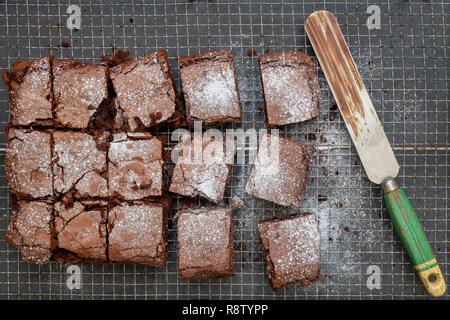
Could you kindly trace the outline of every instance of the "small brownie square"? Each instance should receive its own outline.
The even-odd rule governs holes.
[[[53,59],[51,55],[31,62],[19,61],[13,63],[14,72],[4,72],[2,77],[9,90],[10,100],[10,123],[14,126],[26,126],[34,124],[41,125],[49,125],[53,124],[52,117],[51,66]]]
[[[181,114],[177,109],[177,103],[176,92],[167,57],[167,52],[161,50],[155,53],[146,55],[140,58],[130,59],[110,69],[110,76],[114,89],[117,94],[117,106],[125,124],[125,129],[132,131],[141,131],[147,128],[153,128],[166,123],[178,122],[176,118],[180,118]]]
[[[167,209],[160,204],[136,202],[132,204],[123,203],[112,208],[108,214],[108,222],[109,256],[110,261],[114,263],[131,263],[148,265],[160,267],[164,267],[166,263],[168,246],[167,241]]]
[[[181,144],[186,147],[180,151],[180,156],[173,171],[170,188],[169,186],[169,191],[180,194],[184,196],[194,197],[199,196],[216,203],[220,202],[223,198],[230,168],[235,151],[235,143],[230,139],[224,143],[220,140],[215,140],[208,138],[202,138],[201,134],[184,135]],[[202,155],[200,159],[196,159],[195,151]],[[198,144],[199,148],[194,147]],[[186,145],[183,144],[187,141]]]
[[[88,134],[80,132],[64,132],[58,131],[53,133],[54,147],[53,155],[54,161],[53,169],[54,175],[54,188],[56,195],[64,194],[69,191],[74,191],[81,197],[104,197],[108,196],[108,192],[106,178],[106,151],[98,149],[98,145],[92,136]]]
[[[53,259],[60,263],[77,263],[82,261],[101,262],[106,262],[107,242],[107,234],[106,227],[107,218],[106,201],[76,201],[69,205],[62,202],[55,203],[55,216],[54,220],[56,236],[57,246],[56,252]]]
[[[225,208],[198,208],[192,209],[182,210],[178,212],[178,233],[179,263],[180,279],[195,279],[216,278],[230,276],[234,275],[233,267],[234,257],[233,226],[231,209]]]
[[[51,134],[45,132],[19,129],[9,128],[7,132],[8,141],[7,139],[5,166],[7,179],[12,192],[21,198],[31,199],[36,198],[53,197],[52,176]]]
[[[317,117],[319,113],[319,109],[321,101],[321,96],[314,64],[308,55],[298,52],[287,51],[285,52],[264,56],[259,58],[259,64],[262,81],[267,119],[267,124],[277,126],[307,121]]]
[[[110,196],[116,196],[126,200],[132,200],[141,199],[145,197],[162,195],[163,181],[163,172],[162,145],[160,140],[153,136],[147,133],[116,133],[110,145],[108,153],[108,158],[109,164],[108,168],[109,186],[109,192]]]
[[[296,209],[299,208],[308,182],[313,149],[312,147],[294,142],[290,140],[269,134],[266,134],[261,140],[246,187],[246,192],[259,198],[273,202],[283,206],[291,207]]]
[[[320,276],[320,250],[321,242],[317,219],[315,215],[311,213],[305,213],[303,214],[297,214],[283,218],[276,218],[259,222],[258,227],[261,240],[261,246],[266,263],[266,269],[270,284],[274,290],[294,282],[299,282],[300,286],[308,286],[318,281]]]
[[[108,98],[108,88],[107,84],[108,78],[108,68],[106,64],[96,64],[82,63],[72,60],[55,60],[53,64],[53,86],[56,122],[66,128],[82,129],[87,128],[94,116],[100,112],[101,106],[105,104]]]
[[[42,264],[50,262],[51,257],[54,244],[51,232],[52,211],[53,207],[50,201],[21,201],[13,201],[13,215],[9,226],[6,232],[6,241],[19,248],[25,262],[37,264]]]
[[[190,122],[197,120],[207,123],[241,122],[241,108],[232,51],[221,51],[211,52],[185,57],[179,58],[179,65],[186,107],[187,117]]]

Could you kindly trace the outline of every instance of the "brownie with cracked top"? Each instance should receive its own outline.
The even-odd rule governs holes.
[[[53,259],[60,263],[75,263],[89,261],[103,263],[107,261],[106,251],[107,253],[107,201],[97,200],[89,201],[76,201],[68,205],[62,202],[56,202],[54,206],[54,216],[55,234],[57,247],[54,254]]]
[[[51,141],[51,134],[46,132],[9,128],[7,131],[7,141],[5,163],[6,174],[9,185],[13,193],[19,197],[28,199],[49,197],[53,197],[52,176]]]
[[[167,52],[161,50],[152,54],[149,54],[139,58],[128,59],[110,69],[110,76],[114,89],[117,94],[117,107],[127,130],[132,131],[142,131],[149,128],[160,127],[164,125],[181,125],[183,116],[179,108],[174,83],[167,56]]]
[[[48,56],[30,62],[24,61],[17,61],[13,63],[14,72],[3,72],[2,77],[9,90],[10,102],[10,124],[14,126],[45,125],[52,125],[52,96],[51,86],[52,79],[51,72],[52,56]]]
[[[187,116],[188,121],[192,122],[198,120],[208,124],[214,123],[235,122],[241,122],[241,108],[238,87],[235,72],[234,59],[231,51],[223,50],[179,58],[179,65]]]
[[[308,181],[312,157],[313,147],[302,144],[274,135],[266,134],[261,140],[246,187],[246,192],[259,198],[276,203],[280,205],[299,209]]]
[[[53,237],[51,232],[52,212],[53,207],[51,201],[29,201],[21,200],[19,201],[13,201],[13,215],[9,226],[6,232],[6,241],[11,244],[19,248],[25,262],[37,264],[42,264],[50,262],[54,245]]]
[[[197,279],[216,278],[230,276],[234,275],[233,265],[234,257],[232,211],[228,208],[198,208],[192,209],[182,210],[178,212],[178,226],[179,270],[181,279]]]
[[[115,134],[108,151],[108,162],[109,194],[127,200],[133,200],[140,199],[151,196],[161,196],[163,192],[163,170],[162,147],[161,141],[157,138],[147,133],[118,133]]]
[[[279,53],[263,56],[258,59],[262,81],[267,121],[267,124],[277,126],[307,121],[317,117],[319,113],[319,109],[321,101],[321,95],[315,69],[315,65],[308,55],[301,52],[286,51]]]
[[[55,195],[60,195],[73,190],[78,197],[107,197],[108,193],[106,175],[106,151],[99,149],[94,137],[88,134],[80,132],[75,132],[55,131],[53,135],[54,144],[53,159],[54,187]]]
[[[168,250],[167,237],[167,208],[158,203],[147,203],[138,201],[131,203],[123,203],[112,208],[108,213],[108,242],[109,260],[113,263],[131,263],[148,265],[160,267],[164,267],[166,263]]]
[[[56,123],[64,128],[81,129],[86,129],[95,115],[99,113],[102,105],[106,103],[108,99],[108,68],[106,64],[100,63],[96,64],[84,63],[80,63],[74,60],[55,60],[53,63],[53,87]]]
[[[320,250],[321,242],[317,217],[311,213],[305,213],[303,214],[295,214],[288,217],[265,220],[258,223],[258,228],[261,241],[261,247],[266,263],[266,269],[270,284],[274,290],[294,282],[298,282],[300,286],[308,286],[318,281],[320,277]]]
[[[199,196],[213,202],[218,203],[223,199],[231,165],[235,152],[235,143],[230,139],[225,139],[225,144],[221,139],[215,140],[211,137],[203,136],[199,134],[192,134],[183,136],[180,143],[181,147],[176,165],[173,172],[169,191],[180,194],[184,196],[194,197]]]

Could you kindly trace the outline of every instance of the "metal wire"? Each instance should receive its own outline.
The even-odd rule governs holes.
[[[219,49],[233,49],[243,109],[243,129],[264,128],[263,99],[256,57],[250,57],[247,50],[255,50],[257,56],[288,49],[301,50],[315,57],[303,27],[307,16],[315,10],[325,9],[335,13],[401,166],[398,182],[404,186],[416,209],[444,274],[449,271],[449,215],[449,111],[447,53],[450,4],[443,0],[399,2],[390,0],[366,1],[339,0],[333,1],[168,1],[70,1],[81,8],[82,26],[77,32],[66,28],[68,2],[43,0],[7,1],[0,3],[0,69],[10,69],[13,61],[23,59],[28,60],[51,54],[58,58],[72,58],[82,61],[97,61],[100,56],[112,53],[113,48],[129,50],[135,57],[161,49],[168,50],[178,89],[180,85],[177,57]],[[0,299],[185,299],[242,299],[399,299],[428,297],[415,274],[407,256],[394,232],[381,198],[381,189],[368,181],[329,90],[322,72],[318,69],[323,101],[319,118],[311,122],[288,126],[282,129],[282,135],[318,147],[306,195],[300,212],[315,212],[321,220],[322,248],[321,266],[323,273],[319,283],[307,288],[291,285],[274,293],[268,284],[259,247],[256,223],[261,219],[288,214],[292,211],[249,196],[243,191],[250,169],[250,165],[233,165],[227,190],[230,195],[241,197],[249,208],[234,215],[236,249],[234,277],[214,280],[179,281],[177,265],[176,223],[169,221],[169,261],[165,269],[128,265],[103,266],[87,264],[81,265],[82,289],[68,290],[66,267],[56,264],[38,266],[22,263],[18,250],[4,242],[4,233],[9,223],[11,213],[9,195],[4,169],[5,134],[0,132],[0,164]],[[381,29],[369,30],[366,25],[367,6],[377,4],[381,12]],[[368,290],[366,270],[371,265],[379,266],[381,271],[381,289]],[[0,85],[1,125],[6,126],[9,114],[7,89]],[[71,44],[68,48],[60,46],[62,41]]]

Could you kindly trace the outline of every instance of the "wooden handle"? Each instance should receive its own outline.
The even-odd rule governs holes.
[[[393,223],[414,266],[421,280],[429,294],[433,296],[438,297],[444,294],[446,290],[446,285],[445,280],[419,221],[410,202],[402,189],[398,189],[388,192],[384,196],[385,202],[392,219]]]

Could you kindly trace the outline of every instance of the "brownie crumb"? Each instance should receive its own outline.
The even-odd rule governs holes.
[[[345,227],[342,229],[346,232],[349,232],[350,231],[349,227]]]
[[[338,202],[337,204],[336,202],[336,207],[338,208],[342,208],[343,206],[342,202]]]
[[[317,140],[317,137],[315,133],[309,133],[306,135],[306,139],[309,140]]]
[[[328,200],[327,196],[321,195],[318,196],[318,201],[321,202],[327,201]]]
[[[129,21],[130,23],[134,23],[134,18],[130,17]]]
[[[68,43],[64,41],[62,41],[60,45],[60,46],[64,48],[68,48],[72,46]]]
[[[248,55],[249,57],[253,57],[256,56],[256,51],[252,49],[248,50]]]

